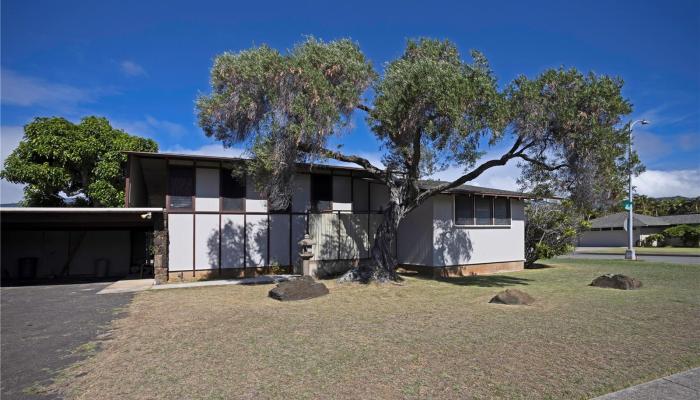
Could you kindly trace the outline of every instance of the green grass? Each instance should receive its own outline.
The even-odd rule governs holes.
[[[125,316],[115,322],[112,337],[96,355],[64,372],[52,389],[70,398],[158,399],[177,398],[291,398],[296,399],[341,398],[498,398],[509,399],[526,398],[579,399],[588,398],[700,365],[700,266],[602,260],[553,260],[544,268],[506,274],[449,279],[441,281],[407,278],[403,285],[339,285],[329,281],[330,295],[312,300],[282,303],[266,298],[270,285],[209,287],[142,292],[136,295]],[[623,273],[640,279],[644,286],[640,290],[624,291],[587,286],[596,277],[605,273]],[[491,297],[504,288],[519,288],[537,299],[532,306],[507,306],[487,303]]]
[[[637,254],[684,255],[700,255],[700,248],[674,247],[661,247],[657,248],[641,247],[634,247]],[[582,248],[576,252],[580,253],[614,254],[625,255],[626,247],[596,247],[594,248]]]

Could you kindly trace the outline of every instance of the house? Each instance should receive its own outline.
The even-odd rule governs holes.
[[[620,247],[628,245],[629,236],[626,228],[628,216],[628,212],[620,212],[590,220],[591,227],[580,236],[578,245],[582,247]],[[650,216],[634,213],[633,226],[633,238],[635,245],[639,245],[647,236],[654,234],[658,234],[670,227],[683,224],[694,225],[700,224],[700,214],[677,215],[665,216]]]
[[[298,242],[308,233],[314,240],[310,270],[317,278],[336,275],[359,263],[368,262],[375,232],[388,199],[388,189],[360,168],[304,164],[297,165],[291,206],[285,211],[270,211],[249,177],[231,172],[246,162],[242,159],[193,155],[128,152],[125,208],[112,210],[129,224],[106,220],[110,210],[87,211],[45,210],[40,212],[3,210],[3,249],[23,249],[3,252],[3,266],[19,265],[19,259],[38,258],[38,275],[56,275],[60,270],[105,273],[105,267],[86,261],[84,267],[41,267],[42,263],[70,264],[76,253],[84,252],[83,259],[101,260],[109,257],[95,251],[74,249],[81,232],[84,240],[106,243],[122,258],[106,259],[108,276],[126,275],[136,270],[154,274],[158,283],[213,278],[234,278],[264,274],[301,272]],[[434,276],[478,274],[522,269],[524,264],[524,193],[464,185],[431,198],[407,216],[400,226],[394,250],[401,267]],[[62,221],[49,232],[41,231],[42,223]],[[72,223],[79,214],[86,229]],[[427,181],[420,183],[425,189],[437,183]],[[62,247],[50,256],[52,246]],[[8,269],[8,276],[19,274]],[[18,243],[36,243],[22,246]]]

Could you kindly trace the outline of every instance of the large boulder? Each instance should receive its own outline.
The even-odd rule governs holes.
[[[597,277],[593,280],[590,286],[605,288],[610,288],[626,290],[639,289],[642,285],[641,281],[631,277],[625,275],[619,274],[608,274]]]
[[[304,276],[299,278],[279,283],[277,286],[269,291],[269,297],[282,301],[288,301],[308,299],[322,296],[328,294],[329,292],[327,288],[323,283],[317,282],[310,276]]]
[[[512,305],[528,305],[534,302],[535,300],[532,296],[522,291],[515,289],[507,289],[507,290],[500,292],[489,301],[490,303],[494,303]]]

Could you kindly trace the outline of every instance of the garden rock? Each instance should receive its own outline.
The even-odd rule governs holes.
[[[610,288],[626,290],[637,289],[641,287],[642,285],[641,281],[637,280],[637,279],[620,274],[607,274],[598,277],[594,279],[590,286],[605,288]]]
[[[305,276],[300,278],[279,283],[277,286],[269,291],[269,297],[281,301],[289,301],[309,299],[322,296],[328,294],[329,292],[327,288],[323,283],[317,282],[309,276]]]
[[[534,302],[535,300],[533,297],[526,293],[516,289],[508,289],[499,293],[490,300],[490,303],[494,303],[510,305],[528,305]]]

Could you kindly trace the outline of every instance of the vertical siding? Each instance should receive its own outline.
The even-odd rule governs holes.
[[[398,258],[400,263],[418,265],[432,265],[433,255],[433,231],[432,227],[433,221],[433,208],[432,199],[429,199],[419,207],[411,212],[404,220],[399,227],[398,234]]]
[[[219,175],[219,169],[209,168],[196,168],[195,189],[195,194],[196,198],[195,203],[195,211],[200,211],[219,212],[219,186],[220,182]]]
[[[289,241],[290,237],[289,233],[290,225],[290,219],[288,214],[272,214],[270,217],[270,264],[285,265],[289,265]]]
[[[310,175],[306,174],[299,174],[294,176],[293,183],[292,208],[292,212],[306,212],[310,207]]]

